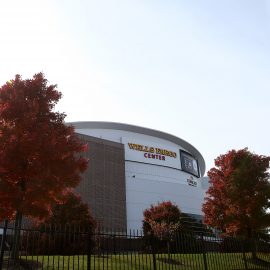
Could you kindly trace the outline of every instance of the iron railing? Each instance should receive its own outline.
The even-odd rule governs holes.
[[[15,228],[6,222],[0,229],[0,270],[27,269],[35,270],[39,269],[86,270],[93,269],[130,270],[137,269],[158,270],[167,269],[171,270],[178,269],[203,270],[242,269],[270,269],[270,245],[266,240],[260,239],[253,240],[218,237],[208,232],[179,232],[169,239],[158,239],[154,237],[144,235],[138,231],[128,231],[128,232],[100,230],[93,233],[81,228],[70,226],[57,226],[53,225],[36,228],[22,228],[20,232],[20,242],[18,246],[18,252],[12,252],[14,247],[13,239]],[[251,254],[256,254],[257,258],[253,258]]]

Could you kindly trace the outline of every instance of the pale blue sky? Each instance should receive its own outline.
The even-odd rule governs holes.
[[[27,78],[40,71],[44,72],[50,83],[57,83],[63,97],[57,109],[67,113],[66,121],[112,121],[138,125],[156,129],[181,137],[195,146],[205,158],[208,169],[213,166],[213,161],[216,156],[233,148],[238,149],[247,146],[252,151],[262,154],[270,155],[269,128],[270,105],[270,0],[187,0],[183,1],[117,0],[75,1],[68,0],[2,0],[0,4],[0,81],[1,85],[18,73]]]

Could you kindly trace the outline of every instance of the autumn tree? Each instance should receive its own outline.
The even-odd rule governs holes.
[[[35,227],[40,230],[46,232],[39,240],[39,245],[41,248],[40,252],[47,254],[70,254],[79,253],[83,251],[85,247],[85,243],[91,243],[91,247],[95,245],[95,242],[93,238],[96,225],[96,223],[90,212],[90,210],[87,204],[83,203],[79,195],[72,192],[68,192],[63,200],[52,207],[52,214],[42,222],[37,222]],[[69,245],[64,244],[64,238]],[[45,243],[52,243],[52,245],[48,245]],[[34,230],[33,235],[34,238],[35,231]],[[61,234],[57,233],[60,231],[62,232]],[[56,246],[55,243],[59,243]]]
[[[233,150],[215,159],[215,167],[211,169],[208,173],[210,185],[203,207],[203,211],[205,215],[205,223],[212,227],[217,229],[228,235],[240,235],[249,238],[253,238],[260,230],[270,226],[270,215],[267,211],[270,205],[269,163],[270,157],[259,155],[252,153],[246,148],[237,151]]]
[[[0,220],[5,219],[13,220],[16,216],[15,226],[20,227],[22,216],[31,217],[35,219],[44,219],[50,215],[52,206],[60,201],[68,190],[77,186],[80,180],[80,174],[87,168],[87,160],[79,154],[84,150],[84,146],[75,135],[73,127],[65,125],[64,120],[66,115],[55,111],[55,106],[61,97],[61,93],[56,90],[56,85],[49,85],[43,74],[40,73],[33,76],[33,78],[24,80],[18,75],[12,80],[3,85],[0,89]]]
[[[90,210],[87,204],[82,202],[81,197],[73,192],[68,192],[65,196],[62,201],[52,206],[52,214],[45,220],[37,225],[41,225],[52,224],[64,227],[66,225],[78,227],[92,233],[96,225],[96,223],[90,212]]]
[[[180,221],[181,217],[181,212],[178,206],[169,201],[165,201],[155,205],[151,205],[150,208],[146,209],[143,214],[144,215],[143,224],[143,228],[144,234],[149,236],[153,236],[159,239],[167,241],[167,247],[169,258],[170,260],[170,243],[175,233],[180,229],[181,225]]]

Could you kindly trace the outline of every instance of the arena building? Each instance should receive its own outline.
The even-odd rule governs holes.
[[[182,212],[186,213],[198,219],[202,217],[201,207],[207,187],[207,179],[203,178],[205,171],[205,161],[199,151],[189,143],[175,136],[159,131],[132,125],[108,122],[74,122],[69,124],[74,126],[76,132],[83,141],[88,144],[88,149],[85,154],[89,161],[89,166],[77,190],[81,195],[83,200],[89,204],[93,215],[102,227],[118,230],[141,229],[144,210],[152,204],[169,200],[178,205]]]

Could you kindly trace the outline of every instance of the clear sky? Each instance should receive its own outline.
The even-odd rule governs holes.
[[[171,0],[167,1],[153,0],[24,0],[1,0],[0,5],[0,85],[20,73],[25,79],[40,71],[44,72],[50,83],[58,84],[58,88],[64,95],[57,109],[67,113],[66,121],[112,121],[133,124],[160,130],[177,136],[188,141],[198,149],[206,159],[207,170],[212,167],[215,157],[230,150],[246,147],[259,154],[270,155],[270,0]]]

